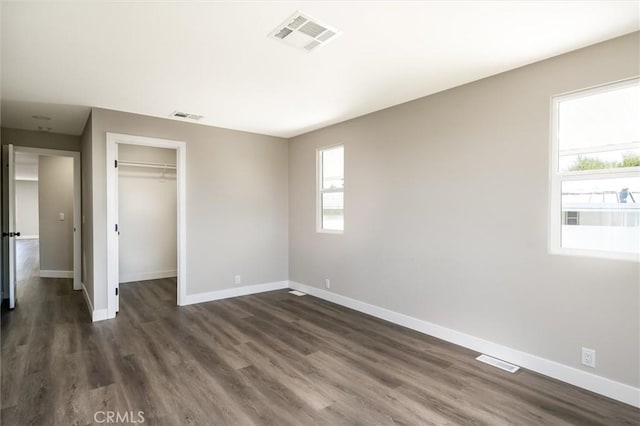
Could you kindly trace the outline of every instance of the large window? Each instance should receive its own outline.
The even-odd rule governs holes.
[[[344,228],[344,147],[340,145],[317,150],[317,207],[317,232],[339,233],[343,232]]]
[[[635,79],[553,98],[551,186],[550,248],[552,253],[587,255],[638,260],[640,253],[640,80]]]

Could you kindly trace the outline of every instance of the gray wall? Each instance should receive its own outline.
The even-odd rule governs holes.
[[[80,151],[81,145],[81,140],[79,136],[68,135],[44,132],[40,132],[8,128],[1,128],[2,135],[1,140],[1,144],[12,144],[17,146],[74,151]]]
[[[176,165],[176,150],[172,149],[160,148],[136,145],[124,144],[118,144],[118,161],[145,162],[172,165]],[[131,172],[137,170],[142,171],[142,168],[125,168],[125,170]],[[159,169],[148,168],[147,170],[153,172],[159,170]]]
[[[290,280],[324,289],[324,278],[331,278],[331,291],[635,386],[640,385],[640,301],[638,263],[547,254],[550,96],[639,75],[639,33],[622,37],[294,138],[289,144],[289,190]],[[339,143],[345,144],[345,231],[342,236],[315,233],[315,148]],[[597,369],[583,368],[579,363],[581,346],[597,349]]]
[[[21,237],[32,236],[38,236],[39,232],[38,197],[38,181],[26,180],[17,180],[15,185],[16,205],[16,230],[21,233]]]
[[[93,301],[93,235],[94,231],[93,226],[93,198],[92,155],[93,151],[92,144],[92,115],[90,115],[85,126],[81,139],[81,178],[82,204],[81,208],[82,212],[81,224],[82,228],[82,251],[81,255],[82,271],[82,282],[86,289],[88,300]]]
[[[106,132],[112,132],[185,141],[187,146],[187,264],[188,295],[234,287],[234,275],[242,275],[242,286],[288,279],[288,198],[287,177],[288,141],[285,139],[102,109],[94,109],[92,113],[92,157],[93,263],[94,309],[103,309],[107,307],[106,255]]]
[[[119,250],[119,283],[169,277],[175,277],[177,273],[177,191],[175,170],[168,169],[124,166],[127,161],[176,165],[176,150],[123,144],[118,144],[118,160],[123,164],[119,166],[118,187],[119,208],[118,221],[120,233],[118,238]]]
[[[68,157],[40,156],[38,172],[39,180],[39,201],[40,211],[39,215],[40,249],[40,270],[73,271],[73,200],[74,196],[73,179],[73,159]],[[60,220],[60,213],[64,214],[64,220]]]

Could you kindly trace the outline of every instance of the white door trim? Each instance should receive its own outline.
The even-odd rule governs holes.
[[[29,153],[44,156],[48,156],[69,157],[73,159],[73,179],[74,183],[73,220],[74,233],[73,254],[73,290],[82,290],[81,274],[82,270],[81,255],[82,230],[81,211],[81,152],[60,150],[15,146],[14,152]]]
[[[12,233],[19,232],[16,228],[16,206],[15,183],[15,150],[14,145],[10,144],[3,147],[3,157],[6,153],[7,183],[6,182],[7,191],[7,207],[8,223],[7,232]],[[7,266],[8,282],[8,305],[9,309],[14,309],[16,305],[17,282],[16,265],[16,243],[15,236],[7,236],[8,244],[8,262]]]
[[[186,274],[186,261],[187,257],[186,234],[187,230],[186,219],[186,142],[180,141],[113,133],[107,132],[106,137],[107,194],[107,302],[108,318],[115,318],[118,304],[115,291],[119,286],[118,261],[118,235],[115,229],[118,216],[118,201],[117,192],[118,176],[115,164],[117,157],[117,143],[173,149],[176,151],[177,201],[178,199],[177,214],[177,305],[182,306],[186,304],[187,285]]]

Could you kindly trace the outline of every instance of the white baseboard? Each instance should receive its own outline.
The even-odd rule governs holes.
[[[26,235],[24,236],[14,237],[18,240],[37,239],[39,239],[39,235]]]
[[[92,319],[92,322],[100,321],[103,320],[108,319],[108,313],[107,309],[94,310],[93,305],[90,299],[86,288],[84,284],[85,283],[81,283],[81,289],[84,295],[85,301]]]
[[[43,278],[73,278],[74,276],[74,271],[49,270],[40,270],[40,277]]]
[[[289,287],[311,295],[370,315],[473,350],[508,362],[573,385],[605,396],[636,407],[640,407],[640,389],[618,382],[547,359],[492,342],[435,324],[337,294],[325,290],[295,282],[289,280]]]
[[[81,283],[81,287],[84,297],[86,304],[89,310],[90,315],[93,316],[93,306],[88,294],[87,290],[84,283]]]
[[[108,309],[97,309],[99,310],[94,310],[92,314],[92,321],[95,322],[109,319],[108,313]]]
[[[193,294],[187,294],[185,303],[183,305],[187,305],[206,302],[228,298],[241,296],[264,292],[289,288],[289,281],[280,281],[261,284],[231,288],[215,291]]]
[[[124,283],[157,279],[177,277],[177,270],[169,270],[167,271],[157,271],[151,272],[139,273],[121,274],[119,281],[120,283]]]

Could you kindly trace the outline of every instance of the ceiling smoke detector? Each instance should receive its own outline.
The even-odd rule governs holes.
[[[184,119],[194,120],[197,121],[203,118],[203,116],[179,111],[175,111],[170,114],[170,117],[174,117]]]
[[[309,52],[316,50],[341,35],[340,31],[302,13],[298,11],[277,27],[267,37],[280,41],[297,48],[303,49]]]

